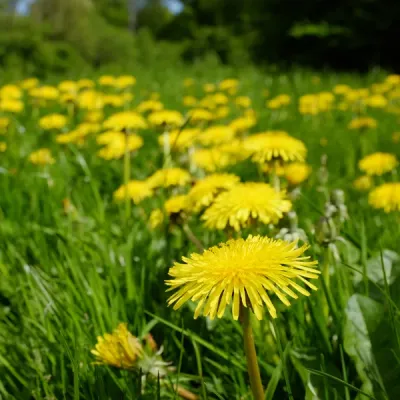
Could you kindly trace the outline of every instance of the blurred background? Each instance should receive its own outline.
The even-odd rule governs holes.
[[[35,75],[39,77],[62,73],[81,74],[93,69],[116,67],[120,70],[128,70],[139,65],[147,66],[152,64],[191,63],[207,58],[226,64],[240,66],[253,63],[262,66],[277,66],[282,68],[298,65],[320,68],[363,71],[378,65],[390,70],[399,70],[400,2],[392,0],[210,0],[0,0],[0,71],[18,75]]]

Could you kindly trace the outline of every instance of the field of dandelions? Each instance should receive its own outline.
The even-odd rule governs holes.
[[[314,74],[304,71],[263,73],[254,70],[238,73],[228,69],[142,72],[132,75],[110,75],[43,81],[30,77],[22,81],[0,82],[0,399],[282,399],[331,400],[400,399],[400,179],[397,172],[400,153],[400,75],[377,72],[366,75]]]

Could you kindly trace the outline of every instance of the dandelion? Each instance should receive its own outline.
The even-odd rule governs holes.
[[[159,110],[161,111],[156,111],[150,114],[148,118],[149,123],[154,126],[159,127],[164,127],[175,128],[179,127],[183,125],[184,119],[181,113],[177,111],[171,110]]]
[[[127,89],[127,88],[135,85],[136,83],[136,79],[134,76],[128,75],[122,75],[124,76],[120,76],[115,79],[115,86],[120,89]]]
[[[159,145],[163,147],[167,144],[172,150],[177,151],[182,151],[187,149],[193,145],[196,139],[201,133],[200,129],[194,128],[187,129],[177,130],[170,131],[168,135],[163,134],[158,137],[158,141]]]
[[[58,130],[63,128],[67,125],[68,121],[67,117],[61,114],[51,114],[41,118],[39,121],[39,125],[42,129],[47,130]]]
[[[253,153],[253,161],[260,163],[268,162],[276,160],[281,162],[296,161],[304,162],[307,151],[305,144],[300,140],[293,137],[283,131],[269,132],[253,135],[245,139],[244,145],[246,149]]]
[[[263,317],[263,307],[267,309],[272,318],[277,318],[277,312],[271,294],[275,295],[285,306],[290,306],[289,297],[297,300],[299,294],[306,296],[310,295],[308,288],[314,290],[318,289],[309,280],[318,278],[319,271],[315,268],[317,263],[303,254],[309,246],[305,245],[298,247],[296,241],[290,243],[265,237],[249,235],[247,239],[232,240],[213,247],[200,254],[194,253],[188,258],[183,257],[183,263],[176,263],[170,268],[168,273],[171,278],[165,282],[169,287],[168,291],[176,291],[168,300],[168,305],[172,305],[175,310],[190,300],[198,303],[194,313],[194,319],[201,315],[207,316],[211,319],[224,317],[226,308],[232,304],[232,314],[235,321],[240,318],[243,328],[244,345],[250,382],[254,398],[258,400],[264,399],[264,392],[260,376],[250,318],[250,309],[260,321]],[[300,285],[301,281],[307,288]]]
[[[188,199],[190,206],[196,212],[205,207],[208,207],[213,201],[218,194],[233,187],[240,181],[239,177],[233,174],[211,174],[203,179],[198,181],[191,189],[188,194]]]
[[[398,164],[397,159],[395,155],[388,153],[384,153],[378,152],[369,155],[365,157],[359,161],[359,166],[360,170],[364,172],[368,175],[376,175],[380,176],[395,169]]]
[[[126,184],[120,186],[113,194],[114,200],[119,201],[125,200],[127,198],[132,200],[135,204],[139,204],[143,199],[153,196],[153,190],[146,181],[135,180],[131,180]]]
[[[360,118],[355,118],[349,123],[348,127],[349,129],[360,130],[364,129],[375,128],[377,127],[377,121],[374,119],[370,117],[358,117]]]
[[[228,142],[232,140],[235,136],[235,130],[228,126],[220,125],[216,125],[210,127],[206,129],[201,133],[197,139],[197,142],[205,146],[216,145]]]
[[[311,167],[305,163],[301,163],[295,162],[296,163],[291,163],[285,166],[284,171],[284,176],[291,185],[298,185],[305,181],[309,176],[311,172]]]
[[[128,111],[124,112],[119,112],[110,116],[103,124],[103,128],[120,131],[134,131],[148,128],[147,127],[147,124],[143,117],[139,114],[133,111]]]
[[[384,212],[388,213],[396,211],[400,211],[400,185],[399,181],[394,183],[386,183],[379,186],[370,192],[368,200],[370,205],[375,208],[384,210]]]
[[[7,148],[7,144],[4,142],[0,142],[0,152],[5,152]]]
[[[189,183],[191,179],[191,176],[189,172],[180,168],[164,168],[166,169],[161,169],[157,171],[151,176],[146,180],[151,188],[167,187],[176,186],[183,186]]]
[[[384,108],[388,105],[388,101],[383,95],[379,94],[375,94],[365,99],[365,104],[370,107],[373,108]]]
[[[235,99],[235,103],[238,107],[245,108],[250,108],[251,106],[251,99],[247,96],[240,96]]]
[[[0,111],[8,112],[13,113],[20,113],[24,108],[24,103],[18,99],[8,98],[0,98]]]
[[[137,106],[136,111],[140,113],[144,113],[158,111],[162,110],[164,107],[163,103],[157,100],[146,100],[142,102]]]
[[[211,121],[213,118],[213,114],[209,111],[204,109],[198,108],[192,110],[188,113],[188,117],[191,123],[197,123]]]
[[[353,181],[353,187],[357,190],[362,191],[366,191],[370,189],[373,185],[373,181],[370,175],[364,175],[359,177]]]
[[[248,226],[255,221],[259,221],[264,224],[275,224],[283,217],[284,213],[289,212],[292,206],[290,201],[286,199],[286,195],[284,191],[277,191],[268,184],[262,183],[247,182],[235,185],[229,190],[219,195],[205,212],[201,218],[205,221],[205,226],[212,229],[222,230],[231,227],[237,231],[244,227]]]
[[[257,121],[256,121],[255,117],[249,116],[244,116],[235,119],[231,121],[232,122],[228,125],[237,133],[241,133],[246,132],[254,126],[255,126]]]
[[[191,162],[196,166],[203,169],[208,172],[214,172],[226,168],[226,167],[235,163],[235,161],[233,157],[219,148],[215,147],[208,149],[199,149],[195,151],[191,154]]]
[[[239,81],[236,79],[226,79],[222,81],[221,81],[218,86],[220,90],[226,91],[237,88],[239,84]]]
[[[98,81],[101,86],[115,86],[116,81],[115,77],[108,75],[104,75],[100,77]]]
[[[2,134],[6,133],[6,132],[9,127],[10,123],[10,119],[6,117],[0,117],[0,134]]]
[[[31,153],[29,157],[29,161],[33,164],[42,166],[46,165],[53,164],[55,163],[55,159],[52,156],[50,149],[46,148],[42,148],[38,150]]]
[[[103,148],[98,152],[99,157],[103,158],[107,160],[115,159],[119,159],[123,157],[127,153],[132,152],[137,150],[143,146],[143,140],[140,136],[133,134],[127,135],[117,135]]]
[[[184,96],[183,99],[183,105],[186,107],[192,107],[196,105],[198,101],[195,96]]]

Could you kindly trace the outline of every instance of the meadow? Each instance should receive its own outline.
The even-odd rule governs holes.
[[[333,400],[400,399],[400,185],[397,171],[400,154],[400,76],[377,70],[365,75],[318,73],[303,70],[262,72],[256,69],[182,67],[136,71],[131,75],[111,74],[43,80],[30,77],[0,84],[0,399],[252,399],[280,399]],[[257,371],[249,371],[249,348],[242,349],[252,328],[264,395],[257,391]],[[167,304],[176,291],[166,290],[186,284],[186,290]],[[205,309],[196,308],[200,298],[207,303]],[[203,250],[229,242],[208,252]],[[284,253],[274,254],[275,245]]]

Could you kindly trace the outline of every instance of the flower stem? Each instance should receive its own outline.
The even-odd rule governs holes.
[[[125,222],[127,223],[130,217],[131,211],[131,200],[128,194],[128,185],[130,178],[130,153],[128,147],[128,133],[125,133],[125,143],[124,164],[124,174],[125,196]]]
[[[200,240],[198,239],[191,229],[187,223],[184,223],[182,227],[182,228],[184,232],[188,238],[196,247],[199,252],[202,253],[204,252],[204,247]]]
[[[260,374],[255,347],[252,329],[250,319],[250,312],[248,307],[241,306],[240,315],[243,329],[244,349],[246,357],[247,363],[248,372],[250,381],[251,389],[255,400],[264,400],[264,392],[261,380]]]

